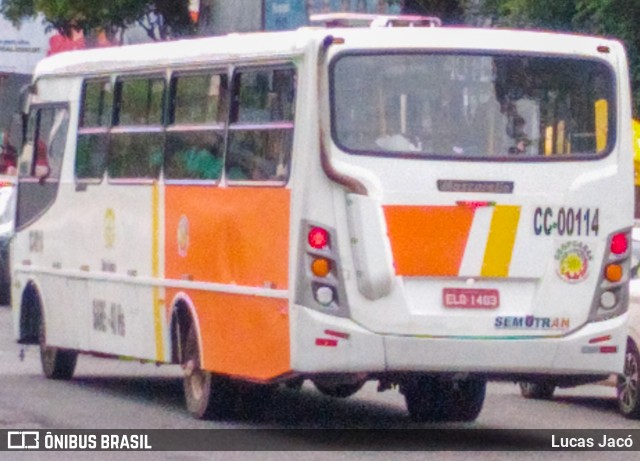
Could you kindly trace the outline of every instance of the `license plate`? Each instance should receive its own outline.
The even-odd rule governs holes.
[[[449,308],[465,308],[494,309],[499,307],[499,291],[495,289],[477,289],[455,288],[443,288],[443,306]]]

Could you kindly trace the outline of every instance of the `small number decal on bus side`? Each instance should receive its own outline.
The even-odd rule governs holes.
[[[93,329],[100,332],[109,333],[119,336],[125,336],[125,318],[124,311],[121,305],[117,303],[110,303],[108,306],[107,301],[95,299],[93,301]]]

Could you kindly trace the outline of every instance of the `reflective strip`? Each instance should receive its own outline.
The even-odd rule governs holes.
[[[152,194],[152,277],[157,280],[160,275],[159,250],[160,252],[160,220],[159,216],[160,210],[159,188],[157,183],[153,185]],[[161,362],[165,360],[164,354],[163,339],[162,308],[164,303],[160,296],[160,289],[157,285],[152,288],[154,329],[155,336],[156,356],[157,360]]]
[[[520,214],[520,206],[495,206],[491,226],[486,246],[482,268],[481,275],[485,277],[507,277],[509,274],[509,269],[514,247]]]

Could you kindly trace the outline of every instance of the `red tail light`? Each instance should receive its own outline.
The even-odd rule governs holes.
[[[308,242],[311,247],[315,249],[320,250],[327,248],[329,245],[329,235],[328,231],[320,227],[313,227],[309,230],[308,237]]]
[[[611,241],[611,246],[610,248],[612,253],[619,255],[624,254],[628,250],[629,244],[627,236],[625,233],[619,233],[614,235]]]

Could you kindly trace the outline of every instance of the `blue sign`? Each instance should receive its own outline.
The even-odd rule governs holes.
[[[306,6],[307,0],[265,0],[264,4],[265,12],[265,30],[287,30],[294,29],[306,25],[308,21],[307,9]]]
[[[314,14],[336,12],[348,12],[394,14],[400,14],[402,0],[264,0],[265,30],[287,30],[294,29],[308,24],[308,16]]]

